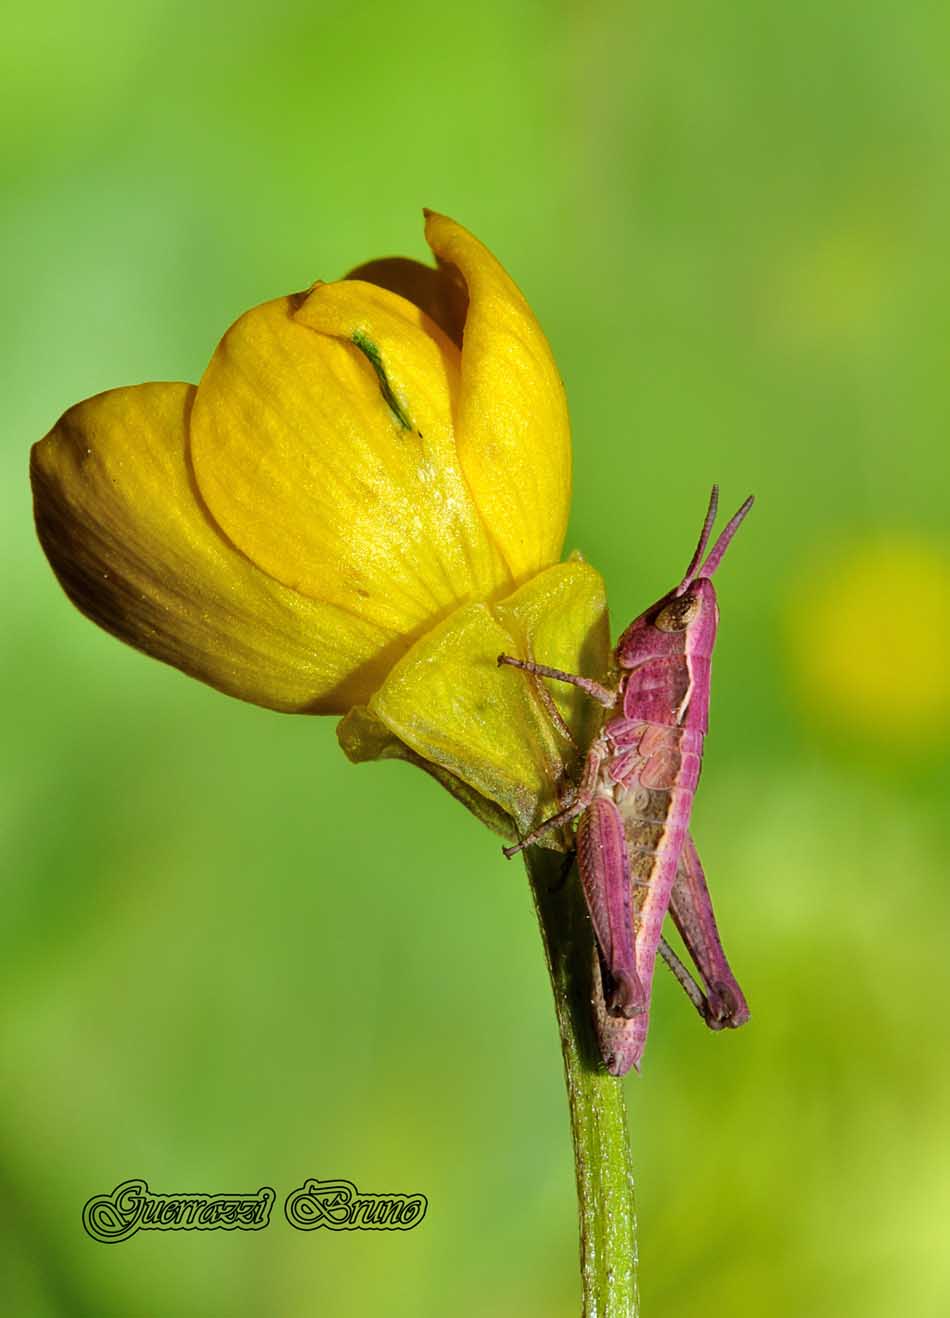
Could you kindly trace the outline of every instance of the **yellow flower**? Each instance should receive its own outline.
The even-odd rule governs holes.
[[[564,667],[604,663],[607,614],[599,576],[579,561],[558,566],[570,497],[570,441],[563,389],[545,338],[521,293],[486,247],[448,217],[426,213],[426,235],[438,267],[401,259],[370,262],[344,279],[254,307],[227,330],[199,384],[158,383],[113,390],[72,407],[33,451],[31,466],[38,536],[67,595],[93,620],[131,644],[234,696],[281,711],[346,714],[340,738],[351,759],[399,754],[423,764],[497,827],[524,826],[550,798],[564,758],[523,675],[493,665],[501,649],[518,649]],[[561,707],[576,723],[580,708],[568,695]]]
[[[893,533],[817,553],[791,594],[786,616],[788,643],[797,690],[820,730],[839,731],[885,746],[891,754],[917,754],[945,741],[950,727],[950,678],[946,658],[950,644],[950,560],[945,545],[921,536]]]

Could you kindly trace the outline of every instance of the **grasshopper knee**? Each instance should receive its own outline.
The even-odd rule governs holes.
[[[707,1023],[713,1029],[730,1028],[739,1028],[750,1020],[750,1013],[744,997],[736,985],[717,980],[711,987],[708,996]]]
[[[630,1019],[646,1011],[646,995],[638,975],[632,971],[622,969],[614,973],[614,987],[608,1005],[608,1009],[611,1015]]]

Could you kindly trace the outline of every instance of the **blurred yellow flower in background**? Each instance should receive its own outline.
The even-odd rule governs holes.
[[[493,825],[507,831],[534,818],[564,768],[551,732],[538,727],[530,685],[497,671],[493,659],[503,649],[535,650],[547,634],[545,661],[575,668],[594,628],[596,663],[606,654],[606,607],[598,574],[578,562],[558,566],[570,501],[570,438],[565,396],[547,341],[519,290],[485,247],[450,218],[426,212],[426,235],[438,267],[398,258],[370,262],[344,279],[263,304],[242,316],[225,334],[199,384],[153,383],[110,391],[72,407],[33,451],[31,465],[38,537],[66,593],[84,613],[118,637],[229,694],[279,711],[352,714],[340,737],[353,760],[397,754],[424,764]],[[550,636],[543,613],[557,604],[560,631]],[[565,715],[577,718],[576,702],[562,697]]]
[[[830,726],[896,747],[940,741],[950,730],[950,556],[943,545],[920,537],[895,535],[857,543],[820,558],[793,591],[787,615],[788,646],[793,658],[796,681],[807,704]]]

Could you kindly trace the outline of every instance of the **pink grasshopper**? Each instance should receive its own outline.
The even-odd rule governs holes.
[[[651,987],[657,952],[662,954],[710,1028],[737,1027],[749,1020],[748,1008],[722,949],[703,870],[688,827],[708,723],[711,657],[718,624],[718,608],[711,578],[753,501],[750,496],[726,526],[702,566],[718,504],[718,486],[713,488],[700,539],[683,580],[630,624],[617,643],[609,685],[502,654],[498,662],[577,686],[609,711],[586,756],[581,780],[564,807],[504,853],[510,857],[538,839],[546,831],[579,818],[576,835],[578,866],[598,947],[601,993],[595,993],[595,1016],[601,1050],[608,1070],[618,1076],[639,1065],[647,1033]],[[661,926],[669,908],[706,991],[698,987],[661,935]]]

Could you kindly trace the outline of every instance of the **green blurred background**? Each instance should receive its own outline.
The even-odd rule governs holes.
[[[643,1074],[626,1082],[640,1195],[643,1310],[651,1317],[944,1314],[950,1310],[950,1059],[946,1046],[948,645],[947,436],[950,192],[950,9],[852,0],[790,5],[479,4],[69,3],[49,2],[8,12],[1,51],[4,406],[2,443],[3,940],[0,961],[0,1252],[9,1314],[37,1316],[571,1315],[577,1308],[574,1190],[559,1049],[524,873],[431,781],[399,764],[351,768],[337,751],[332,721],[278,716],[230,700],[126,649],[81,619],[62,596],[31,534],[27,449],[79,397],[146,378],[197,379],[221,331],[247,306],[381,254],[424,256],[420,206],[448,211],[486,241],[523,287],[548,334],[570,392],[577,488],[569,537],[606,575],[616,629],[669,585],[685,565],[713,478],[730,512],[751,489],[759,500],[723,570],[711,737],[694,821],[729,950],[754,1012],[747,1030],[711,1036],[662,971]],[[161,1190],[278,1189],[272,1227],[259,1234],[150,1233],[109,1248],[82,1235],[82,1202],[133,1175]],[[307,1176],[348,1176],[364,1189],[424,1190],[430,1216],[411,1234],[297,1234],[281,1218],[280,1199]]]

